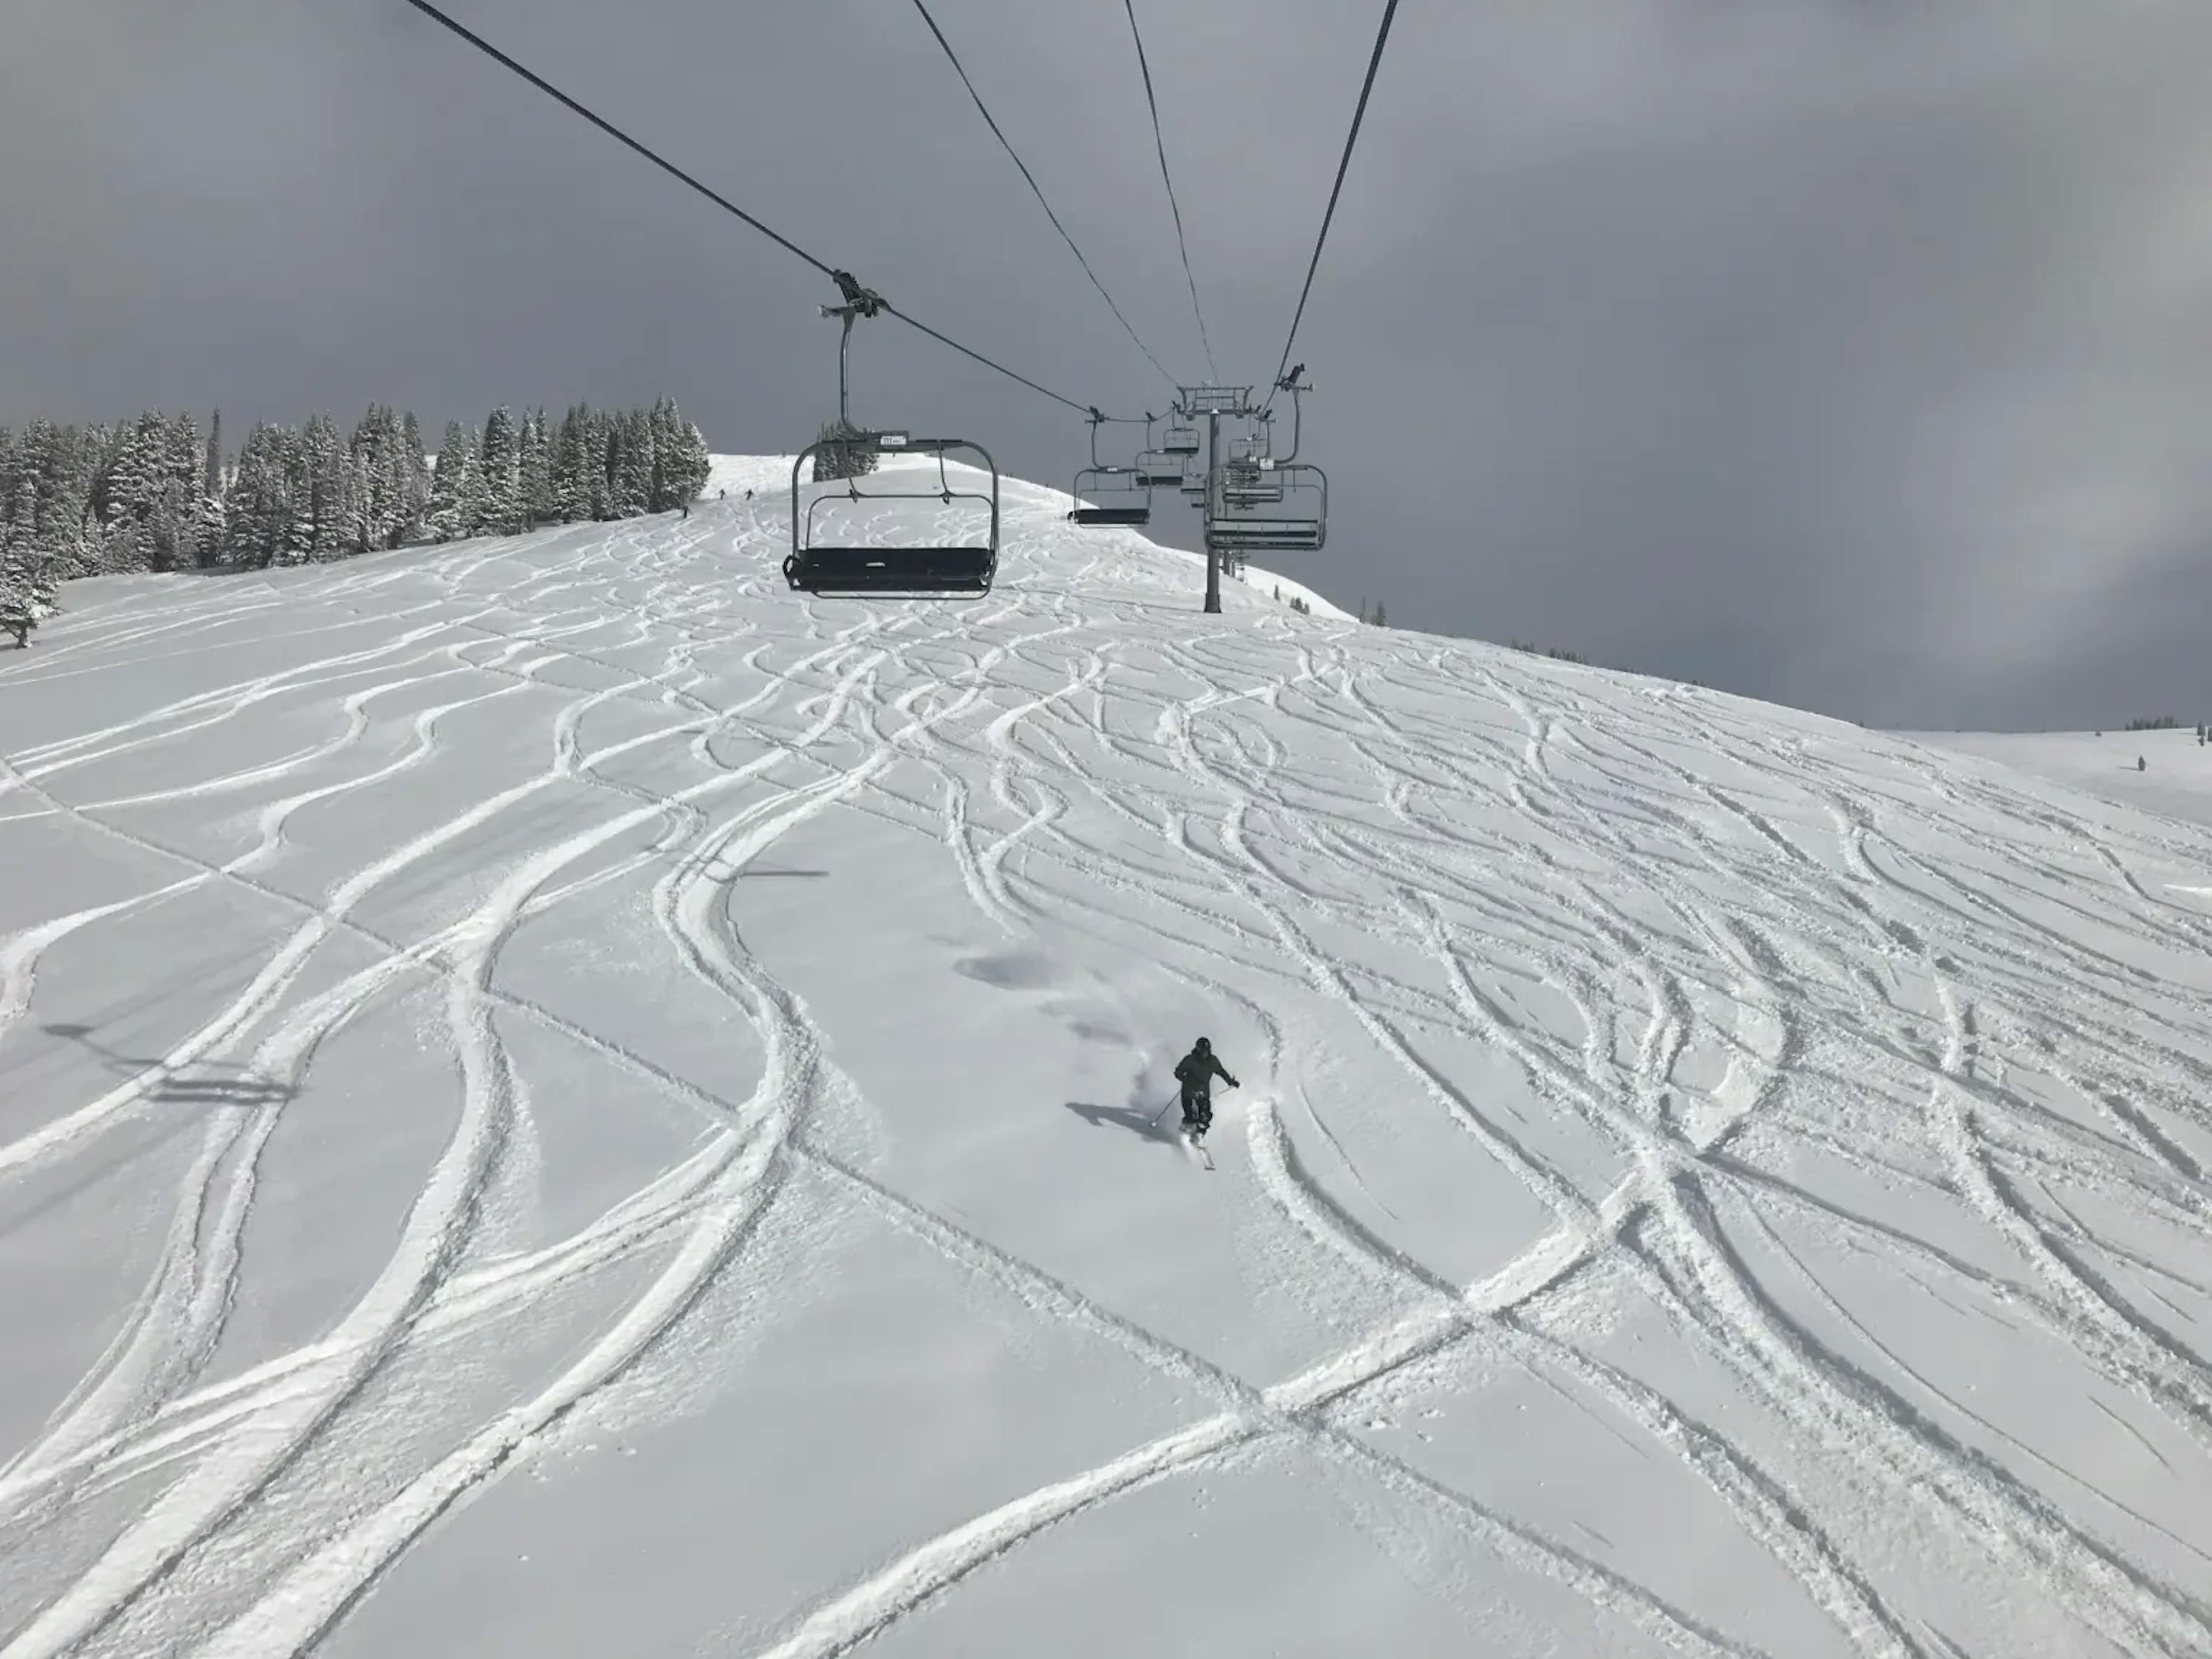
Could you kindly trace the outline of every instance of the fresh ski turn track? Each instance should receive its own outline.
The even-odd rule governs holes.
[[[161,1654],[1208,1655],[2203,1656],[2212,1643],[2212,831],[1905,738],[1693,689],[1287,609],[1258,571],[1204,617],[1198,562],[1126,532],[1075,532],[1057,492],[1010,481],[1000,586],[973,605],[811,601],[783,586],[787,459],[725,458],[695,511],[263,574],[82,583],[0,681],[0,1659]],[[1247,1085],[1218,1094],[1211,1176],[1165,1118],[1172,1060],[1203,1031]],[[884,508],[861,527],[879,542],[951,529],[932,504]]]

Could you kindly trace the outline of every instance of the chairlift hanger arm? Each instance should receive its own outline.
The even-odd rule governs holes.
[[[1302,382],[1300,378],[1305,367],[1302,362],[1278,381],[1278,389],[1289,391],[1291,394],[1293,414],[1292,439],[1289,452],[1279,459],[1279,464],[1287,464],[1296,460],[1299,450],[1302,428],[1302,392],[1313,388],[1310,382]],[[1272,414],[1263,410],[1268,419],[1272,421]]]

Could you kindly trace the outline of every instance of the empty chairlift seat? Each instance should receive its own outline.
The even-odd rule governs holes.
[[[781,567],[791,588],[820,596],[943,598],[979,598],[991,591],[1000,553],[1000,475],[994,461],[981,446],[960,439],[911,439],[901,433],[875,433],[818,441],[799,453],[792,474],[792,550]],[[845,520],[865,503],[970,503],[978,518],[977,534],[938,539],[908,534],[899,526],[880,543],[862,543],[860,526]],[[878,454],[935,454],[935,473],[908,467],[816,483],[807,474],[817,454],[860,444]],[[953,480],[945,463],[948,450],[967,451],[980,458],[989,483]]]
[[[1277,503],[1284,500],[1286,490],[1280,473],[1273,467],[1250,463],[1232,463],[1224,468],[1223,489],[1225,501],[1232,506],[1243,507]]]
[[[1186,467],[1183,455],[1163,448],[1139,452],[1135,463],[1137,482],[1148,489],[1158,488],[1181,489],[1184,483]]]
[[[1078,473],[1073,494],[1075,504],[1066,517],[1077,526],[1089,527],[1120,526],[1142,528],[1149,525],[1151,512],[1150,489],[1141,481],[1136,467],[1102,466],[1085,469]]]
[[[1254,465],[1252,474],[1268,482],[1242,489],[1231,487],[1231,468],[1223,469],[1221,487],[1208,501],[1206,535],[1214,546],[1232,555],[1274,550],[1315,551],[1325,546],[1327,518],[1327,478],[1321,468],[1307,464],[1279,464],[1264,467]]]

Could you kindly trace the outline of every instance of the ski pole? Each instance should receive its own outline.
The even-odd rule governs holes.
[[[1151,1127],[1156,1127],[1170,1108],[1176,1103],[1175,1099],[1171,1097],[1160,1109],[1151,1121]]]

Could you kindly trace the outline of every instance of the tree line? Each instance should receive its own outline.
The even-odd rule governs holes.
[[[135,422],[79,427],[35,420],[18,435],[0,426],[0,628],[22,641],[40,617],[54,611],[59,583],[84,575],[196,568],[263,568],[327,561],[421,542],[518,532],[551,524],[620,519],[675,508],[696,498],[709,471],[706,440],[666,397],[647,409],[605,411],[578,404],[554,423],[542,409],[517,416],[503,404],[479,427],[450,422],[436,456],[427,455],[416,416],[374,404],[346,436],[327,414],[295,427],[258,422],[234,456],[224,453],[219,410],[204,433],[192,414],[143,413]]]

